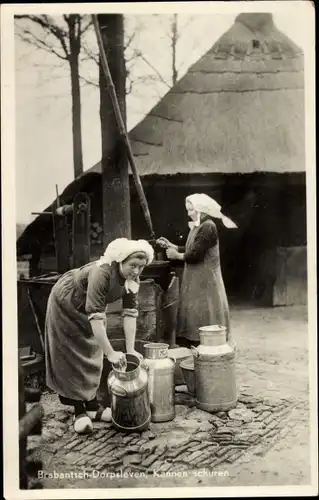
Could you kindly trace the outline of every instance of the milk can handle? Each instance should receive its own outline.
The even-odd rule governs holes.
[[[173,360],[174,364],[176,364],[176,360],[175,356],[171,355],[168,356],[168,357]]]
[[[140,366],[148,372],[149,372],[149,366],[146,362],[144,358],[143,358],[140,363]]]
[[[199,357],[199,353],[197,348],[194,346],[190,346],[191,351],[194,357],[195,358]]]
[[[122,387],[118,385],[111,387],[111,390],[115,395],[120,396],[125,396],[127,395],[127,391]]]

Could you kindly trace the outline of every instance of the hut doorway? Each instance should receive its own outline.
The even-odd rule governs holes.
[[[307,239],[306,190],[304,174],[285,174],[274,176],[266,174],[252,177],[243,184],[243,179],[227,182],[223,190],[223,198],[230,200],[241,200],[229,207],[229,213],[232,213],[239,226],[237,235],[231,236],[225,230],[221,231],[221,261],[224,278],[230,301],[237,302],[250,302],[263,305],[274,305],[276,289],[284,286],[281,280],[294,280],[294,286],[304,291],[306,286],[306,249]],[[289,270],[287,266],[288,260],[296,262],[296,270],[291,265]],[[279,256],[286,252],[286,257]]]

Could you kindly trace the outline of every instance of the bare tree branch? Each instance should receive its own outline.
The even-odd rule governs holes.
[[[179,39],[187,27],[188,26],[189,26],[192,21],[193,23],[194,17],[195,16],[190,16],[188,20],[183,26],[178,29],[179,33],[178,37]]]
[[[124,46],[124,51],[126,51],[130,46],[134,38],[135,38],[136,32],[134,31],[128,39]]]
[[[129,76],[128,76],[126,80],[126,95],[128,95],[132,93],[134,83]]]
[[[136,51],[136,56],[141,58],[157,75],[158,77],[161,81],[163,83],[169,88],[171,88],[170,84],[165,80],[159,72],[146,58],[140,51]]]
[[[81,101],[80,90],[79,57],[81,45],[81,16],[77,14],[62,15],[62,21],[66,24],[67,29],[59,25],[56,19],[46,15],[39,16],[25,15],[16,17],[16,21],[23,20],[27,20],[41,27],[43,31],[42,38],[25,26],[20,27],[18,34],[23,41],[56,56],[60,59],[67,60],[69,65],[71,84],[72,113],[73,153],[73,157],[74,173],[76,177],[83,172],[83,159],[82,146],[81,123]],[[52,42],[47,39],[49,35],[53,36],[58,42],[62,49],[63,55],[58,51]]]
[[[64,59],[68,59],[70,55],[69,51],[65,42],[66,36],[67,38],[67,33],[56,24],[54,20],[50,24],[50,20],[49,16],[40,16],[23,15],[19,16],[16,16],[16,19],[22,19],[31,21],[36,24],[42,27],[45,33],[53,35],[60,43],[64,52],[65,57],[61,56],[51,44],[46,43],[41,39],[39,38],[27,28],[20,28],[24,34],[29,36],[34,39],[38,43],[37,47],[46,50],[50,47],[52,52],[58,57]]]
[[[94,81],[90,79],[85,78],[84,76],[80,75],[79,77],[82,82],[87,85],[93,86],[94,87],[99,88],[99,83]]]
[[[81,36],[82,36],[93,26],[93,22],[91,16],[89,16],[90,18],[88,21],[86,25],[82,26],[80,32]]]
[[[82,57],[82,61],[90,61],[88,60],[94,61],[98,66],[99,64],[99,53],[97,52],[95,52],[91,49],[84,43],[82,43],[82,52],[86,55]]]
[[[52,46],[36,36],[28,30],[24,29],[22,33],[19,34],[20,39],[26,43],[30,45],[34,46],[51,54],[53,54],[59,58],[63,60],[67,60],[67,57],[57,52]]]

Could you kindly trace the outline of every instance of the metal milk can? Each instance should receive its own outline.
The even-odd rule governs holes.
[[[235,353],[236,347],[233,340],[231,344],[226,341],[226,328],[219,325],[212,325],[199,328],[200,344],[196,349],[193,345],[191,348],[194,358],[195,374],[195,390],[197,407],[208,412],[214,412],[230,410],[237,405],[237,395],[235,365]]]
[[[144,363],[148,369],[148,387],[150,399],[152,417],[151,418],[152,422],[166,422],[175,419],[175,359],[169,356],[169,345],[164,343],[150,343],[144,345]]]
[[[121,371],[113,365],[113,369],[108,377],[108,387],[111,397],[112,424],[119,432],[141,432],[148,428],[151,418],[151,413],[148,389],[148,377],[147,370],[136,355],[130,354],[125,354],[127,365],[125,371]]]

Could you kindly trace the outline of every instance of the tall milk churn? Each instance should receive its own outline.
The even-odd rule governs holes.
[[[147,370],[136,355],[130,354],[126,354],[126,366],[125,370],[121,370],[112,365],[113,369],[108,378],[108,387],[111,397],[112,424],[119,432],[142,432],[148,428],[151,418],[151,413],[148,389],[148,377]]]
[[[175,360],[169,357],[169,345],[164,343],[149,343],[144,345],[144,363],[148,369],[148,386],[151,406],[152,422],[165,422],[175,419]]]
[[[205,411],[212,412],[225,411],[234,408],[237,404],[236,376],[235,369],[235,353],[236,347],[233,340],[231,344],[226,341],[226,328],[219,325],[211,325],[199,328],[200,343],[197,348],[193,346],[191,348],[194,358],[195,376],[195,390],[197,407]]]

